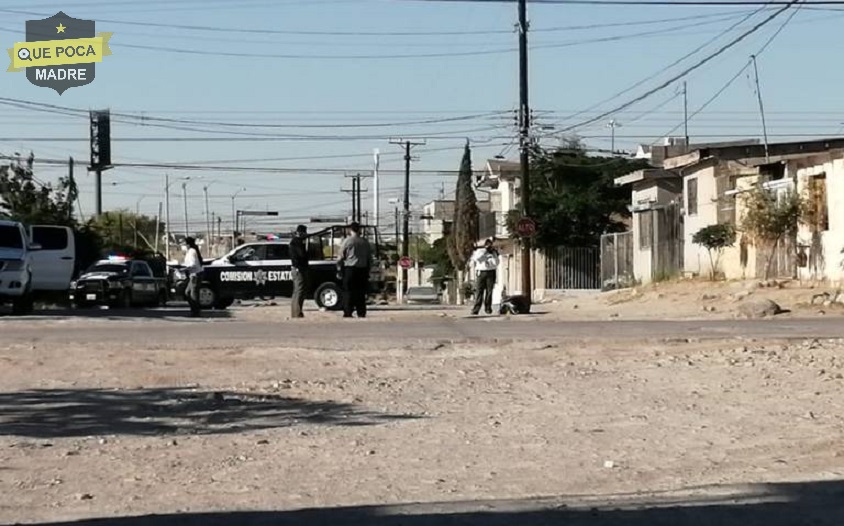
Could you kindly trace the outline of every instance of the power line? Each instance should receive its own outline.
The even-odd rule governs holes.
[[[699,108],[688,117],[687,121],[689,121],[708,107],[712,103],[720,97],[751,65],[753,61],[749,61],[732,77],[711,97]],[[765,52],[769,47],[796,15],[804,5],[800,4],[789,16],[784,22],[763,45],[755,55],[758,56]],[[662,136],[666,137],[673,133],[685,123],[680,123]]]
[[[678,74],[654,88],[639,96],[613,109],[581,123],[569,126],[563,129],[562,132],[570,131],[576,128],[587,125],[605,118],[620,110],[631,106],[645,99],[658,92],[719,56],[737,44],[769,23],[777,17],[796,4],[801,0],[791,0],[786,6],[781,8],[734,39],[714,52],[705,57],[692,66],[687,68]]]
[[[578,112],[566,118],[565,120],[573,119],[585,113],[593,110],[632,91],[642,85],[664,73],[691,57],[728,34],[745,22],[757,14],[763,11],[764,7],[752,11],[747,14],[737,22],[731,25],[712,38],[662,68],[658,71],[641,79],[632,85],[596,103],[584,110]]]
[[[614,6],[669,6],[673,7],[716,6],[757,6],[761,5],[774,6],[790,6],[794,3],[786,0],[778,1],[748,0],[529,0],[530,3],[539,4],[593,5]],[[410,2],[457,2],[490,3],[512,3],[512,0],[404,0]],[[823,6],[830,5],[844,5],[844,0],[815,0],[807,3],[807,5]]]
[[[291,30],[225,27],[219,26],[180,24],[157,23],[153,22],[119,20],[98,18],[98,22],[105,24],[124,25],[135,27],[150,27],[202,32],[280,35],[322,36],[371,36],[375,37],[394,36],[452,36],[512,34],[514,29],[466,30],[442,31],[397,31]],[[627,27],[641,25],[653,25],[690,20],[697,20],[734,14],[734,12],[725,12],[701,15],[600,24],[560,26],[530,29],[534,32],[553,32],[587,30],[615,27]],[[12,9],[0,9],[0,12],[33,16],[51,16],[51,13],[37,12]]]

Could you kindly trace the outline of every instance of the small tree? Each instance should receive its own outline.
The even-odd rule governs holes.
[[[702,228],[692,236],[692,243],[700,245],[706,248],[708,252],[711,266],[710,279],[715,280],[720,268],[720,261],[725,248],[733,246],[736,240],[736,232],[733,226],[728,224],[714,224]]]
[[[764,247],[769,249],[765,269],[764,279],[768,279],[777,244],[784,238],[796,235],[799,223],[807,208],[805,199],[795,192],[791,191],[779,194],[759,186],[744,195],[745,207],[745,212],[741,225],[750,242],[758,247]]]
[[[479,211],[475,194],[472,184],[473,173],[472,169],[470,145],[467,141],[462,159],[456,187],[455,212],[451,235],[447,236],[447,252],[453,266],[458,272],[458,284],[462,283],[473,250],[477,243],[479,230]]]

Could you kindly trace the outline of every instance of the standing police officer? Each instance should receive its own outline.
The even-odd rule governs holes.
[[[291,271],[293,284],[293,288],[291,306],[291,318],[303,318],[304,316],[302,309],[305,298],[306,292],[307,275],[309,266],[309,260],[305,240],[307,236],[307,228],[303,225],[299,225],[296,229],[294,236],[290,243],[290,255],[292,263],[292,267]]]

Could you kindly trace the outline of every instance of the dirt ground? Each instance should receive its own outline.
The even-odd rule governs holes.
[[[791,280],[713,281],[697,280],[679,280],[652,284],[641,287],[601,293],[549,293],[536,308],[546,310],[560,319],[604,319],[608,317],[626,319],[720,319],[737,317],[739,308],[742,304],[762,299],[772,300],[788,311],[780,317],[844,316],[844,296],[838,288],[827,285]]]
[[[192,349],[167,348],[140,325],[132,352],[95,344],[52,348],[32,344],[0,345],[0,523],[40,524],[86,518],[211,511],[276,510],[581,495],[596,499],[628,492],[647,494],[713,485],[837,480],[844,476],[842,389],[844,385],[844,341],[768,342],[733,341],[665,344],[597,342],[589,345],[440,346],[426,351],[326,351],[260,347],[221,349],[200,338]],[[708,285],[667,301],[658,288],[544,304],[553,316],[659,315],[658,307],[700,316],[700,293],[726,295]],[[452,316],[457,311],[389,314],[397,322],[408,316]],[[270,316],[274,308],[240,309],[238,317]],[[312,313],[307,323],[317,324],[331,313]],[[787,294],[781,289],[764,289],[767,294]]]

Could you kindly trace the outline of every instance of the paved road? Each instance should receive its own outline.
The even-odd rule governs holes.
[[[60,314],[27,318],[0,318],[0,330],[3,342],[86,343],[90,342],[121,343],[143,341],[151,343],[180,345],[199,340],[225,346],[248,345],[252,346],[283,345],[319,348],[367,345],[398,347],[417,344],[440,343],[505,343],[527,341],[541,342],[592,339],[669,339],[782,338],[844,338],[844,323],[838,318],[743,320],[660,321],[656,320],[572,321],[557,321],[534,315],[510,319],[503,317],[439,317],[429,312],[412,319],[386,321],[375,316],[366,320],[333,320],[323,323],[310,322],[299,325],[248,320],[237,314],[237,310],[213,314],[213,318],[189,319],[178,309],[167,310],[114,313],[88,313],[84,319]]]

